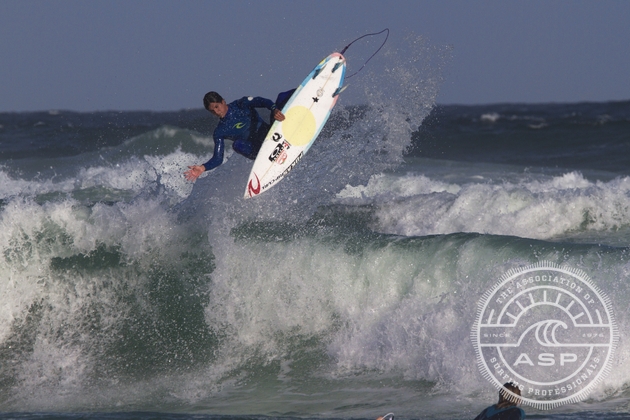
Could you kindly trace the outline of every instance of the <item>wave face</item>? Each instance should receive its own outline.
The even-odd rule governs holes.
[[[167,113],[37,113],[0,114],[0,411],[56,412],[61,411],[139,411],[258,416],[370,418],[388,411],[410,418],[469,418],[495,400],[496,389],[480,373],[470,336],[481,299],[508,271],[544,261],[584,271],[610,300],[620,336],[609,374],[596,386],[588,401],[558,409],[560,413],[626,412],[629,369],[625,361],[628,334],[630,187],[626,148],[629,103],[433,107],[439,84],[439,68],[418,67],[418,59],[436,54],[418,40],[415,55],[389,56],[396,66],[385,70],[392,82],[383,90],[366,74],[366,106],[338,106],[322,134],[302,162],[277,186],[253,200],[241,199],[251,163],[231,153],[221,167],[190,184],[181,177],[187,165],[205,161],[212,152],[212,117],[198,111]]]

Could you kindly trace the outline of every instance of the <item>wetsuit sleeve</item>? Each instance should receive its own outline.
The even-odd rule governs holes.
[[[224,153],[224,139],[221,137],[214,137],[214,150],[213,155],[211,159],[205,163],[203,165],[206,171],[212,170],[217,167],[223,163]]]
[[[244,97],[238,101],[240,107],[255,108],[265,108],[271,110],[275,109],[275,103],[269,99],[261,97]]]

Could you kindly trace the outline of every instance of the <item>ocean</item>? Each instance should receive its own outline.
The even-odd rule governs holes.
[[[548,409],[522,404],[528,417],[541,419],[630,418],[630,308],[630,124],[630,103],[501,104],[477,106],[435,105],[433,93],[405,86],[400,92],[374,96],[364,105],[338,104],[327,126],[306,156],[281,183],[256,198],[242,199],[252,162],[230,151],[223,165],[191,184],[182,177],[188,165],[203,163],[212,155],[214,117],[200,109],[165,112],[120,111],[81,113],[66,111],[0,113],[0,419],[36,419],[373,419],[390,411],[399,419],[471,419],[497,399],[497,389],[480,368],[472,334],[482,300],[507,273],[539,264],[568,268],[587,277],[608,303],[618,334],[607,364],[585,399]]]

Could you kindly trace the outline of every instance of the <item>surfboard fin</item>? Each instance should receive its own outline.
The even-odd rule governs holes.
[[[321,72],[326,66],[325,65],[315,70],[314,74],[312,78],[314,80]]]
[[[340,87],[336,89],[332,96],[333,97],[335,97],[344,91],[348,86],[349,85],[345,85],[345,86]]]

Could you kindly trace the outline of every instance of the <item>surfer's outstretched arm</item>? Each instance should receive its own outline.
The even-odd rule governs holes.
[[[202,165],[194,165],[187,167],[190,169],[184,173],[185,177],[188,181],[194,182],[204,171],[205,173],[205,167]]]
[[[194,182],[203,172],[211,170],[217,167],[223,163],[224,151],[224,138],[214,138],[215,145],[213,155],[209,161],[202,165],[197,165],[189,166],[189,170],[184,173],[187,180]]]

